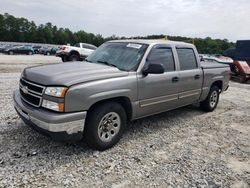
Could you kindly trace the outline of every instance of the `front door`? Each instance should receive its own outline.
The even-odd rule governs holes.
[[[143,74],[138,74],[138,94],[139,104],[137,112],[137,117],[141,117],[170,109],[175,108],[178,102],[178,73],[176,70],[176,66],[173,55],[172,48],[166,45],[156,45],[152,47],[152,48],[147,58],[145,66],[149,64],[162,64],[165,70],[164,74],[149,74],[146,76],[141,75]]]

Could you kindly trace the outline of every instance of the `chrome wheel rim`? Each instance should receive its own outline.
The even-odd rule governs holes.
[[[102,117],[100,122],[98,126],[98,136],[101,141],[105,142],[109,142],[119,133],[121,126],[121,119],[118,113],[114,112],[110,112],[108,113]]]
[[[213,109],[214,108],[217,102],[218,98],[218,93],[215,91],[214,90],[211,94],[210,99],[210,105]]]

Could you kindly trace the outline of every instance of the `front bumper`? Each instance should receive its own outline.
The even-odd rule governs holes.
[[[81,112],[67,113],[62,113],[52,112],[45,109],[40,108],[36,108],[29,105],[22,101],[19,90],[16,90],[13,95],[14,101],[14,106],[16,111],[23,121],[37,131],[42,134],[50,137],[54,140],[61,141],[78,140],[82,139],[85,121],[87,113],[86,111]]]
[[[58,57],[62,57],[70,55],[69,54],[69,52],[63,51],[57,51],[55,55]]]

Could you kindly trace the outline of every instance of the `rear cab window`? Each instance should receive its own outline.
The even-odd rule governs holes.
[[[180,66],[180,70],[188,70],[197,69],[198,67],[197,60],[193,49],[191,48],[176,48],[176,49],[178,56]]]
[[[162,64],[164,68],[165,72],[169,72],[174,71],[176,70],[175,65],[175,63],[173,55],[172,48],[166,45],[162,45],[160,44],[152,47],[151,51],[150,51],[146,61],[146,64]]]

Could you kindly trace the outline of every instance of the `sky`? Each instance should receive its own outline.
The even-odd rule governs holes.
[[[60,27],[68,28],[73,31],[84,30],[84,31],[102,35],[105,37],[113,35],[130,37],[131,36],[144,36],[154,34],[160,34],[176,36],[197,37],[203,38],[207,37],[225,39],[225,38],[232,42],[241,39],[250,39],[250,0],[0,0],[0,14],[8,13],[17,17],[24,17],[35,22],[37,24],[44,24],[49,22]]]

